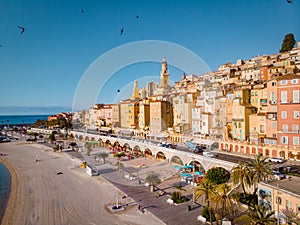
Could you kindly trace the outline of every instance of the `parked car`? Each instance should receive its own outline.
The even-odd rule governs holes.
[[[282,174],[278,171],[274,171],[276,170],[272,171],[273,176],[277,179],[279,180],[287,178],[286,177],[286,175],[284,174]]]
[[[270,158],[269,161],[269,162],[282,163],[285,161],[281,158],[277,158],[273,157],[274,158]]]

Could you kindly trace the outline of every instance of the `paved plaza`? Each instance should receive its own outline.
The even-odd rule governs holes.
[[[124,193],[123,199],[120,198],[121,204],[126,198],[130,198],[145,209],[145,213],[151,213],[165,224],[202,224],[197,219],[201,210],[201,206],[197,203],[194,204],[192,200],[194,186],[181,181],[181,177],[178,171],[166,162],[147,157],[148,158],[141,157],[128,160],[125,157],[120,160],[123,166],[119,171],[115,165],[117,161],[110,152],[108,148],[97,148],[92,151],[90,156],[86,156],[84,149],[81,153],[77,153],[79,158],[86,161],[88,165],[98,172],[100,176],[108,180]],[[180,191],[173,186],[180,183],[185,190],[181,190],[181,193],[191,199],[190,201],[176,205],[167,202],[173,191]],[[154,192],[150,192],[150,187],[145,185],[144,180],[147,175],[152,172],[158,173],[162,182],[156,186],[158,190]],[[104,165],[102,160],[97,159],[97,155],[102,152],[110,153]],[[160,191],[164,193],[162,196],[157,196]],[[76,157],[76,153],[72,152],[72,157]],[[187,209],[191,206],[191,210]],[[132,172],[129,177],[129,172]]]

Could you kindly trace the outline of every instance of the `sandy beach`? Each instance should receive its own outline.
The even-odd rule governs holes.
[[[10,171],[12,178],[11,192],[6,210],[1,224],[6,225],[35,224],[55,224],[59,225],[66,224],[74,225],[79,224],[156,224],[162,224],[161,221],[149,213],[142,213],[138,211],[136,205],[128,207],[123,211],[116,213],[111,213],[106,206],[114,204],[117,198],[121,198],[124,194],[111,184],[99,176],[95,177],[91,177],[85,173],[83,169],[77,167],[79,164],[74,168],[74,161],[67,155],[63,153],[53,153],[52,150],[40,145],[17,142],[0,144],[0,153],[6,153],[6,156],[0,156],[0,160]],[[120,202],[133,203],[131,198],[126,198]],[[34,162],[35,157],[38,157],[40,161]]]

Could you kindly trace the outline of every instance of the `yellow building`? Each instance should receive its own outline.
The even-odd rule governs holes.
[[[167,130],[168,128],[173,127],[173,111],[171,103],[167,101],[163,100],[154,100],[150,102],[150,133],[154,134],[158,134],[162,132]]]
[[[242,141],[246,141],[250,139],[250,121],[249,116],[252,114],[256,113],[256,108],[250,105],[250,89],[240,89],[242,90],[237,90],[234,92],[233,107],[232,105],[233,111],[232,118],[233,124],[233,128],[232,132],[233,138]]]
[[[145,131],[149,129],[150,119],[150,104],[149,100],[144,99],[139,101],[139,128],[145,130]]]
[[[138,123],[139,105],[139,101],[137,100],[128,100],[126,101],[122,101],[120,104],[121,125],[122,128],[126,128],[131,129],[129,128],[136,129],[137,129],[139,124]]]

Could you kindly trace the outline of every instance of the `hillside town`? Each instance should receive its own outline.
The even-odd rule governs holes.
[[[300,41],[297,46],[288,52],[258,56],[246,60],[238,59],[235,64],[230,62],[222,65],[215,71],[204,74],[188,74],[183,73],[180,81],[175,82],[174,86],[170,86],[170,76],[166,57],[163,58],[160,74],[160,83],[150,82],[143,88],[138,88],[138,82],[134,81],[134,86],[131,97],[114,104],[96,104],[89,109],[75,112],[73,116],[73,129],[84,129],[91,132],[98,132],[103,134],[114,133],[133,136],[144,139],[150,139],[175,143],[184,143],[188,141],[199,143],[206,139],[218,141],[220,150],[250,155],[260,154],[266,157],[276,157],[284,159],[300,160],[299,106],[300,78]]]

